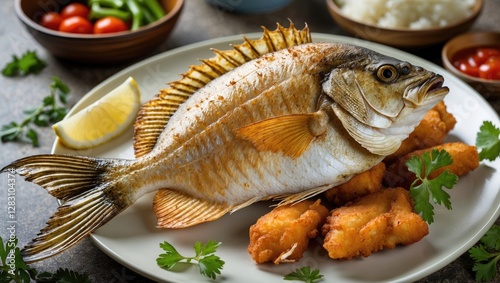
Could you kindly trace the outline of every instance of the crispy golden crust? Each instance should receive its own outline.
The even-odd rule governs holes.
[[[405,155],[415,150],[427,148],[440,144],[442,144],[448,133],[450,131],[454,128],[456,121],[453,115],[447,112],[445,103],[441,101],[432,109],[428,111],[418,126],[414,130],[407,139],[403,141],[399,149],[394,153],[388,156],[384,160],[384,162],[389,163],[394,161],[400,156]]]
[[[323,246],[327,250],[330,257],[334,259],[349,259],[360,256],[366,257],[377,251],[387,248],[391,249],[400,244],[407,245],[417,242],[428,234],[428,226],[419,215],[412,212],[412,206],[407,191],[401,188],[392,189],[388,188],[361,198],[352,203],[340,208],[334,209],[321,230],[325,237]]]
[[[414,155],[422,156],[426,152],[430,152],[434,149],[439,150],[445,150],[453,157],[453,162],[451,165],[443,167],[432,172],[429,177],[432,179],[436,177],[446,170],[449,169],[451,173],[455,174],[458,176],[462,176],[473,170],[479,166],[479,156],[476,147],[460,142],[455,142],[451,143],[447,143],[429,148],[412,152],[400,158],[388,167],[387,171],[384,177],[384,182],[389,186],[395,187],[400,186],[409,189],[410,185],[416,179],[415,174],[409,171],[405,163]]]
[[[331,202],[339,206],[343,205],[358,198],[374,192],[382,190],[382,182],[386,168],[385,163],[380,163],[372,168],[371,169],[353,177],[352,179],[345,183],[335,187],[325,192],[325,197]]]
[[[309,239],[314,238],[319,234],[318,230],[324,223],[329,213],[328,209],[320,204],[320,199],[315,202],[307,200],[293,205],[286,205],[278,207],[260,218],[255,224],[250,227],[250,243],[248,247],[248,251],[256,263],[273,262],[276,264],[283,262],[292,262],[301,258],[303,253],[308,248]]]

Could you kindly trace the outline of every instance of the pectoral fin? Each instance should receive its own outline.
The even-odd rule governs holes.
[[[231,210],[233,208],[227,205],[207,202],[178,192],[173,190],[165,189],[161,189],[156,194],[153,203],[153,209],[157,218],[157,228],[183,228],[192,226],[201,223],[216,220]]]
[[[323,111],[305,114],[293,114],[262,120],[236,130],[237,136],[241,138],[250,141],[258,151],[263,151],[282,152],[289,157],[296,158],[302,155],[314,138],[322,135],[326,132],[328,120],[328,115]]]

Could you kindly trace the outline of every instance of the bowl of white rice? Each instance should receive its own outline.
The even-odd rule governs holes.
[[[338,25],[353,35],[365,39],[404,49],[411,49],[428,46],[444,42],[457,34],[464,32],[470,28],[482,10],[484,0],[326,0],[328,10]]]

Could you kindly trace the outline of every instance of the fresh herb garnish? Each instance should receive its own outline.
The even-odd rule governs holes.
[[[27,265],[23,260],[20,250],[17,246],[18,238],[10,238],[4,242],[5,241],[0,237],[0,282],[5,282],[28,283],[32,280],[39,282],[54,283],[52,282],[77,283],[91,283],[88,275],[65,269],[60,268],[55,273],[45,272],[39,273],[33,268]]]
[[[24,112],[27,116],[21,123],[13,122],[2,126],[0,130],[0,135],[2,142],[29,140],[33,146],[39,146],[38,136],[35,130],[33,129],[32,124],[41,127],[47,126],[52,123],[56,123],[64,118],[68,111],[66,107],[62,106],[58,106],[58,101],[62,104],[66,104],[67,95],[70,91],[67,85],[62,82],[58,77],[53,77],[53,81],[50,85],[50,94],[44,98],[42,103],[37,108],[25,110]]]
[[[416,213],[421,214],[423,220],[430,224],[434,222],[434,207],[430,202],[429,198],[432,198],[433,202],[437,204],[442,204],[448,209],[452,209],[449,194],[444,191],[442,187],[450,189],[458,182],[458,176],[446,170],[434,179],[429,179],[429,175],[435,170],[443,167],[452,164],[453,160],[450,154],[445,150],[440,150],[433,149],[430,154],[428,151],[421,156],[415,155],[406,162],[408,170],[416,174],[416,180],[410,185],[410,196],[414,202],[414,209]]]
[[[2,72],[3,76],[13,77],[18,75],[25,76],[31,73],[37,74],[44,68],[46,67],[46,62],[42,60],[37,56],[36,51],[30,51],[28,50],[19,58],[15,55],[12,56],[12,61],[8,62],[3,69]]]
[[[3,239],[0,237],[0,258],[1,262],[0,271],[0,282],[30,282],[31,278],[35,279],[36,272],[33,268],[29,267],[23,260],[19,249],[17,246],[18,238],[11,238],[4,243]]]
[[[480,130],[477,134],[476,141],[476,147],[481,150],[479,154],[480,161],[481,160],[487,159],[491,161],[495,160],[500,154],[500,129],[494,126],[492,122],[488,121],[484,121],[480,128]]]
[[[62,283],[67,283],[71,282],[80,283],[92,283],[88,275],[83,273],[79,273],[68,269],[59,268],[55,273],[45,272],[41,273],[36,276],[36,281],[40,283],[55,283],[53,282]]]
[[[497,265],[500,261],[500,225],[494,224],[489,230],[481,239],[479,243],[474,246],[469,250],[469,254],[474,261],[473,271],[475,272],[475,280],[479,282],[480,281],[492,281],[497,275]]]
[[[296,270],[284,276],[284,280],[297,280],[302,281],[308,283],[315,283],[323,279],[323,275],[321,275],[319,270],[317,269],[311,271],[310,267],[308,266],[304,266],[304,267],[296,269]]]
[[[194,246],[195,253],[195,257],[188,257],[182,256],[170,243],[166,242],[160,243],[160,247],[166,252],[158,256],[157,263],[161,268],[170,269],[184,259],[188,264],[193,260],[197,261],[200,271],[200,273],[210,278],[215,279],[217,274],[220,274],[220,270],[222,269],[225,262],[215,255],[216,250],[220,246],[221,242],[209,241],[203,245],[201,242],[197,241]]]

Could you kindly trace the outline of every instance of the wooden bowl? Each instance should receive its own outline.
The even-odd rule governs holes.
[[[43,14],[49,11],[58,11],[62,10],[63,6],[52,0],[15,0],[15,10],[17,15],[33,37],[45,48],[56,57],[76,62],[88,64],[112,64],[128,62],[146,55],[152,51],[166,39],[174,27],[177,21],[183,6],[185,0],[161,0],[160,2],[168,13],[164,17],[148,25],[142,27],[134,31],[128,31],[106,34],[76,34],[60,32],[43,27],[39,23]],[[72,2],[86,3],[86,0],[76,0]]]
[[[500,97],[500,80],[488,80],[468,75],[455,68],[452,62],[453,57],[460,51],[471,48],[476,47],[493,46],[500,47],[500,33],[494,32],[473,32],[467,33],[455,37],[448,41],[444,46],[441,53],[443,65],[446,69],[472,86],[487,98],[493,96]]]
[[[444,42],[457,34],[462,33],[469,29],[477,18],[483,6],[483,0],[477,0],[473,8],[473,12],[466,18],[447,26],[441,27],[420,29],[396,28],[392,29],[388,28],[382,28],[377,26],[364,23],[352,19],[343,14],[341,10],[333,0],[326,0],[328,10],[333,18],[339,26],[353,35],[353,36],[380,43],[398,48],[407,49],[415,49],[425,47]]]

